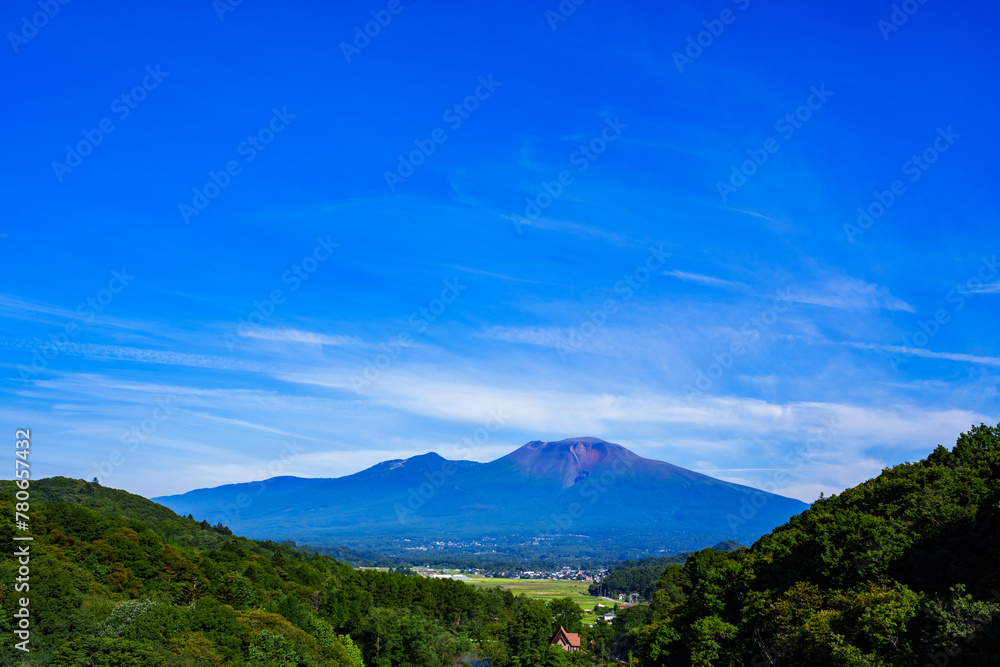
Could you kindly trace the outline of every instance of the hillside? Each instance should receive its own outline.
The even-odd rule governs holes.
[[[614,643],[620,651],[634,650],[644,666],[721,665],[902,665],[996,665],[1000,652],[997,620],[1000,613],[1000,428],[981,425],[960,436],[953,450],[938,446],[926,459],[886,469],[876,478],[820,501],[748,548],[727,554],[698,554],[682,566],[667,566],[651,606],[631,609],[615,622]]]
[[[30,541],[15,541],[14,516],[14,482],[0,482],[0,549],[0,632],[14,639],[15,615],[27,599],[29,641],[27,654],[7,644],[0,665],[53,665],[57,667],[275,665],[354,667],[439,667],[464,657],[489,656],[493,665],[565,664],[566,656],[553,653],[546,643],[553,626],[553,613],[542,604],[493,589],[478,590],[458,581],[429,579],[371,570],[356,570],[327,556],[306,554],[289,544],[254,541],[231,535],[228,528],[196,522],[140,497],[80,480],[53,478],[31,482]],[[15,557],[15,550],[27,546],[28,556]]]
[[[807,507],[806,503],[716,479],[668,463],[642,458],[621,445],[589,437],[550,442],[533,441],[492,462],[449,461],[433,453],[405,459],[384,462],[353,475],[332,479],[275,478],[259,482],[224,486],[153,499],[183,514],[230,526],[235,532],[259,538],[292,539],[315,545],[349,544],[376,550],[392,540],[474,542],[493,535],[509,541],[489,548],[499,550],[542,539],[549,551],[581,534],[588,547],[603,543],[629,547],[644,553],[689,551],[730,539],[748,544]],[[752,499],[754,510],[746,521],[739,516]]]
[[[591,595],[613,596],[618,594],[629,595],[636,592],[643,600],[650,598],[658,589],[664,572],[671,566],[683,566],[695,552],[686,552],[675,556],[645,558],[638,561],[629,560],[621,561],[610,566],[608,575],[601,580],[590,585],[589,590]],[[732,552],[742,546],[730,540],[711,547],[712,551]]]

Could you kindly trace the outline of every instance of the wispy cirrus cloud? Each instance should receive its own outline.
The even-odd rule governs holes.
[[[268,368],[265,363],[241,359],[230,359],[209,355],[115,345],[87,343],[63,342],[56,346],[59,355],[64,355],[102,361],[119,360],[155,364],[224,370],[232,370],[260,372]],[[40,339],[0,339],[0,347],[25,350],[51,350],[55,344],[48,340]]]
[[[480,333],[481,337],[508,343],[516,343],[555,348],[560,341],[564,342],[567,335],[567,330],[559,327],[524,327],[492,326]]]
[[[617,246],[631,246],[637,243],[618,233],[606,231],[594,224],[579,223],[574,221],[560,220],[543,217],[539,217],[529,220],[525,224],[523,216],[516,218],[503,213],[503,218],[533,227],[576,236],[587,239],[596,239],[606,241]]]
[[[779,222],[774,218],[757,212],[734,208],[730,207],[729,210],[751,216],[763,219],[772,222]]]
[[[251,329],[246,335],[247,337],[271,341],[333,346],[338,347],[362,347],[366,344],[358,337],[345,335],[333,335],[295,329]]]
[[[1000,283],[994,283],[992,284],[986,284],[979,287],[967,287],[966,289],[969,293],[982,294],[1000,294]]]
[[[501,408],[511,415],[510,424],[527,430],[572,432],[581,431],[611,435],[620,427],[641,423],[674,424],[699,429],[737,428],[748,434],[793,434],[827,416],[843,424],[840,432],[875,443],[882,437],[887,445],[931,432],[957,432],[980,420],[990,421],[987,416],[964,410],[932,410],[912,404],[881,408],[846,403],[793,401],[779,402],[735,396],[704,396],[691,401],[685,395],[652,391],[645,388],[616,388],[607,382],[602,386],[576,386],[579,381],[569,378],[552,386],[542,387],[513,378],[471,379],[427,367],[400,369],[394,382],[369,384],[359,393],[386,406],[421,416],[464,422],[475,422],[490,408]],[[345,384],[341,372],[314,372],[278,375],[285,381],[342,388]]]
[[[941,359],[960,362],[1000,366],[1000,358],[960,353],[938,352],[923,348],[917,348],[895,345],[889,345],[854,342],[847,342],[846,345],[860,349],[875,350],[885,352],[926,358]]]
[[[194,412],[193,414],[203,419],[248,429],[261,431],[294,438],[308,438],[308,436],[287,431],[244,420],[228,418],[204,412]]]
[[[477,275],[482,275],[504,281],[523,283],[540,284],[549,284],[544,281],[535,280],[479,269],[456,265],[449,265],[449,268]]]
[[[691,282],[712,287],[739,288],[741,289],[747,287],[743,283],[735,282],[711,276],[675,270],[661,272],[664,275],[674,277],[684,281]]]
[[[789,299],[796,302],[847,310],[872,309],[909,312],[915,314],[916,308],[891,294],[888,287],[876,285],[857,278],[839,277],[828,281],[818,288],[808,289],[804,287],[791,293]]]
[[[116,329],[120,332],[140,333],[144,335],[157,334],[165,330],[166,326],[162,323],[145,319],[120,317],[111,312],[103,311],[95,314],[91,304],[87,303],[86,298],[81,299],[76,309],[69,308],[33,299],[27,299],[7,294],[0,294],[0,317],[58,327],[62,327],[71,322],[78,323],[81,327],[85,326],[88,330],[109,329]]]
[[[6,317],[43,322],[52,322],[56,318],[66,320],[79,320],[84,317],[70,309],[6,294],[0,294],[0,312]],[[43,317],[47,315],[53,317]]]

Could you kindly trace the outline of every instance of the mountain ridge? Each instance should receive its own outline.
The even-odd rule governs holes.
[[[707,476],[669,463],[641,457],[622,445],[589,436],[547,442],[534,440],[490,462],[451,461],[434,452],[380,462],[356,473],[336,478],[279,478],[196,490],[152,499],[180,513],[223,523],[246,534],[277,539],[294,539],[313,544],[342,543],[346,540],[370,546],[372,539],[404,540],[409,539],[468,541],[494,533],[525,538],[587,534],[597,539],[629,540],[645,546],[681,550],[706,546],[730,539],[748,543],[808,507],[802,502]]]

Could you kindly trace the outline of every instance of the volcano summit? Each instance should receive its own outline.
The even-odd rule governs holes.
[[[434,453],[383,462],[355,474],[337,478],[276,477],[264,481],[222,486],[153,499],[178,513],[225,524],[239,534],[262,539],[291,539],[313,545],[372,546],[390,540],[473,542],[493,535],[528,543],[570,536],[606,541],[642,550],[671,552],[704,547],[729,539],[748,544],[809,506],[800,501],[724,481],[660,461],[643,458],[622,446],[590,436],[551,442],[532,441],[501,458],[487,463],[447,460]]]

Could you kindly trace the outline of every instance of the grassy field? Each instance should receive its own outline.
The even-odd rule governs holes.
[[[598,603],[611,608],[615,601],[589,595],[588,590],[589,582],[557,580],[531,580],[471,577],[466,581],[471,585],[482,587],[500,587],[517,595],[524,593],[529,597],[547,601],[559,597],[570,597],[583,609],[588,610],[593,608]],[[590,624],[595,622],[596,616],[592,614],[585,614],[582,622]]]

